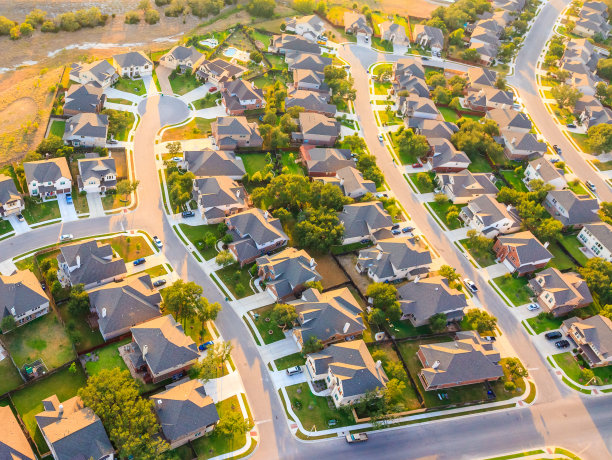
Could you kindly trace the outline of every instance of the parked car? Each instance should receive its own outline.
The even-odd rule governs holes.
[[[286,369],[286,371],[289,376],[298,374],[303,372],[303,369],[299,366],[296,366]]]
[[[194,211],[183,211],[182,213],[182,217],[187,218],[192,217],[196,216],[195,215]]]
[[[141,258],[134,260],[133,265],[136,266],[143,264],[147,261],[146,260],[145,258]]]
[[[391,228],[392,230],[399,229],[400,225],[398,224],[394,224]]]
[[[562,338],[562,333],[558,331],[553,331],[545,334],[545,338],[548,340],[554,340]]]
[[[175,162],[179,163],[177,162],[182,162],[183,160],[183,158],[175,156],[175,157],[172,158],[171,161]]]
[[[393,235],[400,235],[401,233],[402,232],[398,229],[395,229],[391,231]]]
[[[587,187],[592,191],[594,192],[596,191],[596,187],[591,181],[587,180],[586,183]]]
[[[572,123],[568,124],[566,126],[571,129],[576,128],[576,125]]]
[[[540,308],[539,305],[534,303],[535,304],[531,304],[528,306],[528,310],[531,311],[535,311],[539,309]]]
[[[494,342],[496,341],[496,337],[492,336],[483,336],[482,339],[489,342]]]
[[[217,91],[218,89],[218,88],[214,86],[208,89],[210,90],[207,90],[211,93],[213,93]]]
[[[199,345],[198,349],[201,351],[205,351],[208,347],[212,346],[215,343],[212,341],[208,341],[204,343],[200,345]]]
[[[402,230],[403,233],[409,233],[413,231],[415,229],[412,227],[404,227]]]
[[[163,244],[160,239],[156,236],[154,236],[153,239],[154,244],[160,249],[163,247]]]
[[[20,213],[18,214],[16,215],[18,216],[16,216],[19,222],[23,222],[25,220],[23,215]]]
[[[570,342],[569,341],[564,339],[565,340],[560,340],[554,343],[557,348],[566,348],[570,346]]]
[[[383,138],[382,134],[379,134],[378,136],[378,140],[381,142],[383,142]]]
[[[159,287],[164,285],[168,282],[164,279],[160,279],[156,281],[153,284],[154,287]]]
[[[421,163],[415,163],[411,165],[413,166],[411,167],[416,168],[422,168],[424,165]]]
[[[69,241],[73,239],[75,237],[71,234],[64,234],[60,236],[60,241]]]
[[[68,205],[73,204],[73,202],[72,197],[70,193],[66,194],[66,201]]]
[[[362,432],[363,433],[347,434],[345,438],[347,443],[355,443],[364,442],[368,440],[368,437],[366,433]]]
[[[478,292],[478,288],[477,287],[473,281],[467,278],[465,278],[464,281],[465,285],[473,292]]]
[[[40,284],[42,289],[45,290],[46,290],[47,287],[45,281],[41,281]]]
[[[369,239],[363,239],[359,242],[362,244],[367,244],[371,243],[371,240]]]
[[[429,57],[425,56],[424,56],[423,55],[421,59],[424,61],[426,61],[430,60]]]
[[[557,144],[553,145],[553,149],[558,153],[556,154],[561,154],[562,152],[561,148],[557,145],[555,145]]]
[[[107,143],[113,145],[118,144],[118,141],[115,139],[111,139],[107,141]]]

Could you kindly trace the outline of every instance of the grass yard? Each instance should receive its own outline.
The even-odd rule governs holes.
[[[24,383],[17,368],[13,364],[9,357],[5,357],[0,363],[0,394],[3,394],[13,390],[23,383]]]
[[[472,256],[481,267],[486,267],[495,264],[495,255],[492,251],[488,251],[484,252],[476,251],[472,248],[469,238],[458,241]]]
[[[127,366],[119,353],[118,349],[119,347],[131,342],[130,338],[121,341],[112,343],[103,348],[101,348],[92,353],[98,356],[98,361],[88,361],[86,364],[86,371],[89,376],[93,376],[105,369],[119,368],[121,370],[128,370]]]
[[[274,305],[269,305],[253,310],[252,311],[252,315],[253,321],[265,343],[263,344],[269,344],[285,338],[285,336],[283,332],[270,318],[272,311]],[[260,315],[257,317],[253,316],[255,315]]]
[[[293,410],[300,420],[305,429],[312,430],[323,430],[328,428],[330,420],[336,420],[335,428],[346,426],[354,424],[354,417],[336,409],[331,409],[328,404],[327,398],[313,395],[307,383],[300,383],[300,384],[285,387]]]
[[[105,100],[110,103],[120,104],[127,105],[132,105],[132,101],[126,99],[120,98],[109,98]]]
[[[138,95],[143,95],[146,93],[146,89],[144,83],[141,79],[132,80],[124,78],[120,78],[114,86],[115,89],[126,92]]]
[[[203,239],[204,235],[208,232],[212,233],[219,239],[225,234],[225,230],[221,233],[219,224],[213,225],[204,225],[192,226],[182,223],[178,225],[188,239],[198,250],[205,260],[209,260],[216,256],[218,253],[214,246],[209,248],[205,247]]]
[[[394,335],[398,339],[408,337],[414,337],[414,336],[431,334],[432,332],[429,326],[427,325],[416,327],[411,324],[410,321],[400,321],[393,322],[389,324],[389,329]]]
[[[612,170],[612,161],[602,162],[598,160],[593,160],[592,162],[596,168],[600,169],[598,170],[605,171]]]
[[[581,364],[585,364],[584,362],[580,363],[576,359],[571,352],[557,354],[552,356],[557,365],[564,371],[570,379],[586,386],[587,382],[581,378],[581,371],[582,367]],[[597,378],[589,383],[592,385],[605,385],[610,384],[612,377],[612,366],[607,366],[603,367],[599,367],[591,369]]]
[[[240,298],[249,296],[255,293],[251,287],[250,282],[252,278],[249,272],[249,270],[252,264],[248,264],[241,268],[238,263],[235,263],[215,271],[217,275],[236,298]],[[244,291],[241,295],[237,293],[236,286],[243,285]]]
[[[72,191],[72,198],[75,209],[78,214],[89,214],[89,207],[87,199],[86,194],[81,195],[77,188],[73,186]]]
[[[393,43],[389,41],[376,37],[372,37],[372,48],[377,50],[389,52],[393,52]]]
[[[130,205],[131,200],[128,196],[128,201],[123,201],[123,195],[113,194],[108,194],[101,197],[102,204],[105,211],[121,208]]]
[[[456,111],[448,107],[438,107],[438,109],[442,115],[445,121],[450,122],[455,122],[459,120],[460,116]]]
[[[295,153],[287,152],[282,152],[281,157],[281,163],[283,168],[286,167],[288,168],[288,173],[295,175],[305,175],[304,169],[300,164],[296,163],[296,159],[297,159],[299,155]],[[246,169],[246,163],[245,166]]]
[[[53,135],[62,138],[64,134],[66,122],[64,121],[57,120],[53,120],[51,124],[51,126],[49,130],[49,135]]]
[[[265,53],[265,56],[272,66],[271,68],[275,70],[282,70],[287,69],[288,65],[285,62],[283,57],[279,55],[270,53]]]
[[[11,224],[8,220],[0,220],[0,236],[13,231],[14,230]]]
[[[589,195],[589,193],[582,182],[578,180],[574,180],[576,181],[572,181],[568,182],[568,188],[572,190],[575,194],[580,195]]]
[[[182,126],[171,128],[165,131],[162,137],[162,142],[204,138],[209,136],[211,131],[211,124],[215,119],[207,119],[196,117],[188,123]]]
[[[329,8],[326,15],[327,19],[333,24],[339,26],[344,25],[344,13],[351,10],[345,7],[336,5]]]
[[[201,322],[196,319],[190,319],[183,322],[182,323],[186,334],[190,336],[196,344],[200,344],[212,340],[213,338],[210,332],[206,326],[203,327]]]
[[[514,276],[507,277],[503,275],[492,280],[498,287],[508,298],[515,306],[519,306],[528,303],[534,294],[528,286],[528,280],[524,277],[512,277]]]
[[[142,257],[146,257],[155,253],[154,252],[149,245],[143,236],[132,236],[120,235],[109,239],[101,240],[101,243],[110,243],[115,253],[127,263]]]
[[[468,170],[473,173],[493,172],[493,169],[490,164],[484,156],[477,155],[473,155],[470,157],[471,163],[468,167]]]
[[[550,244],[547,249],[552,253],[554,257],[550,261],[547,265],[547,267],[554,267],[561,271],[572,269],[573,271],[577,268],[575,264],[571,258],[564,252],[559,243],[555,241]]]
[[[285,356],[274,361],[275,364],[278,370],[283,370],[291,367],[304,365],[306,361],[305,357],[303,356],[301,352],[298,352],[293,354]]]
[[[395,125],[403,123],[403,119],[397,116],[392,110],[390,111],[382,110],[384,111],[378,111],[378,115],[383,126],[391,125]]]
[[[263,171],[267,164],[266,155],[261,153],[248,153],[236,155],[242,158],[245,168],[247,174],[251,177],[255,172],[259,171],[263,173]]]
[[[68,304],[66,301],[65,303],[58,305],[59,312],[65,324],[69,336],[72,340],[78,353],[79,352],[101,344],[105,342],[98,329],[92,329],[87,322],[87,318],[88,314],[83,314],[76,316],[68,312]]]
[[[59,321],[54,312],[50,311],[49,313],[4,335],[3,340],[17,366],[21,368],[25,364],[40,358],[49,370],[54,369],[75,358],[75,354],[70,341],[63,326]]]
[[[575,234],[561,234],[558,238],[558,243],[565,248],[580,265],[584,266],[588,260],[586,256],[582,251],[583,246],[582,245]]]
[[[456,218],[449,223],[446,218],[446,216],[451,206],[455,206],[459,211],[466,205],[454,205],[451,201],[447,201],[442,203],[432,202],[428,203],[431,208],[440,219],[449,229],[449,230],[453,230],[461,227],[461,221]]]
[[[578,145],[581,150],[586,153],[593,153],[587,141],[587,136],[586,134],[576,133],[570,132],[570,134],[573,139]]]
[[[267,49],[270,45],[272,37],[271,35],[268,35],[257,30],[254,30],[252,34],[252,38],[257,42],[257,41],[261,42],[262,46],[263,49]]]
[[[115,151],[111,152],[110,156],[115,160],[117,171],[117,180],[128,179],[128,170],[127,157],[125,151],[121,150],[122,151]]]
[[[217,105],[216,102],[221,99],[219,94],[214,94],[208,93],[204,98],[193,101],[194,108],[197,110],[214,107]]]
[[[392,86],[391,82],[380,82],[375,80],[373,84],[374,88],[374,94],[377,95],[387,95]]]
[[[118,141],[128,141],[128,135],[135,123],[135,118],[134,114],[130,112],[126,112],[129,122],[125,126],[120,129],[116,131],[114,138]],[[110,131],[110,124],[109,129]]]
[[[380,64],[375,67],[372,72],[372,75],[377,76],[378,76],[386,72],[392,72],[393,64],[389,63],[384,63],[386,64]]]
[[[43,453],[50,451],[38,427],[34,416],[43,411],[43,407],[42,400],[54,395],[62,402],[77,395],[78,390],[86,384],[86,378],[81,366],[77,363],[77,373],[72,373],[66,368],[52,375],[34,383],[17,392],[12,395],[12,399],[15,407],[22,419],[28,431],[34,440],[40,452]]]
[[[169,81],[171,86],[174,93],[179,95],[183,95],[201,86],[201,83],[197,79],[194,74],[190,73],[178,74],[174,76],[175,77],[170,76]]]
[[[552,318],[545,314],[534,317],[526,319],[528,324],[529,324],[536,334],[539,334],[546,331],[558,329],[561,325],[563,318]]]
[[[29,225],[50,220],[61,218],[61,215],[58,203],[54,200],[39,203],[28,197],[26,197],[26,206],[22,213],[22,214]]]
[[[529,191],[521,179],[514,171],[508,170],[503,170],[499,172],[510,185],[510,187],[518,191],[526,192]]]
[[[429,175],[432,181],[431,186],[423,185],[418,181],[417,177],[419,173],[414,173],[409,175],[410,179],[420,193],[430,193],[434,191],[435,187],[434,181],[435,173],[431,172],[424,172]]]

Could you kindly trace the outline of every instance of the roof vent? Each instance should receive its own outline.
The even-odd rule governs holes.
[[[343,333],[346,334],[350,326],[349,322],[346,322],[343,329]]]
[[[16,312],[15,307],[11,307],[11,314],[14,316],[16,316]]]
[[[61,416],[63,413],[63,404],[59,404],[58,411],[59,415]]]
[[[148,345],[144,345],[143,349],[142,350],[142,354],[143,358],[147,355],[148,349]]]
[[[105,318],[107,315],[107,310],[105,306],[103,309],[102,307],[102,318]]]
[[[437,369],[439,367],[440,363],[441,362],[437,360],[433,363],[432,367],[433,369]]]

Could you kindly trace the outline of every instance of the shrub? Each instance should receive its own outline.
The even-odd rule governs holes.
[[[125,23],[128,24],[136,24],[140,22],[140,13],[137,11],[130,11],[126,13],[125,18]]]

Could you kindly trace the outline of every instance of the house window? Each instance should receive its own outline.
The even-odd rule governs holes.
[[[335,394],[334,396],[335,400],[336,400],[340,399],[338,398],[338,394]]]

